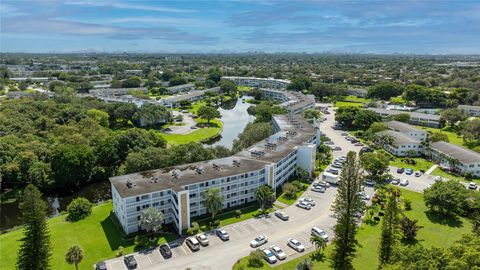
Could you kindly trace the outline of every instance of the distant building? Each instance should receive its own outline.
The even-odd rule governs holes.
[[[148,94],[148,89],[145,87],[140,87],[138,88],[103,88],[91,89],[89,90],[89,94],[99,97],[100,96],[107,97],[111,97],[127,95],[129,94],[129,91],[140,91],[146,94]]]
[[[443,141],[439,141],[431,144],[429,151],[429,156],[434,160],[440,163],[440,165],[444,168],[452,169],[454,172],[462,174],[470,173],[475,176],[480,176],[480,153]]]
[[[458,105],[458,107],[457,108],[464,111],[466,113],[471,116],[478,117],[480,117],[480,106],[466,105]]]
[[[171,94],[175,94],[181,92],[186,92],[190,91],[195,90],[195,85],[193,84],[182,84],[184,85],[179,85],[175,86],[167,87],[167,91]]]
[[[220,92],[220,87],[215,87],[209,89],[192,91],[187,93],[175,96],[169,97],[159,100],[160,103],[167,107],[173,108],[174,107],[179,107],[181,101],[188,100],[192,102],[193,102],[200,99],[208,92],[212,92],[216,93]]]
[[[367,97],[368,93],[368,91],[367,89],[359,88],[352,88],[348,89],[347,93],[350,95],[358,97]]]
[[[388,119],[393,116],[400,114],[409,114],[410,118],[409,122],[410,124],[424,126],[438,128],[441,126],[440,121],[440,116],[438,115],[428,114],[415,112],[411,112],[394,110],[390,110],[378,108],[369,107],[368,110],[375,112],[385,119]]]
[[[290,81],[286,80],[270,78],[245,77],[226,76],[222,76],[222,80],[229,80],[234,81],[237,85],[242,86],[246,86],[260,88],[286,89],[290,83]]]
[[[420,141],[426,141],[428,136],[428,132],[424,131],[424,130],[417,128],[405,123],[397,121],[387,121],[389,122],[385,122],[385,123],[390,130],[393,130],[404,134]]]
[[[392,144],[385,145],[385,150],[396,156],[402,157],[405,156],[409,156],[411,152],[415,155],[421,155],[424,151],[421,141],[415,138],[409,136],[400,132],[392,130],[386,130],[375,133],[379,136],[390,136],[393,140]]]
[[[57,80],[57,78],[55,77],[14,77],[9,79],[18,82],[32,81],[33,82],[46,82],[52,80]]]
[[[271,89],[265,89],[261,88],[260,91],[262,96],[273,99],[277,101],[282,102],[280,105],[289,110],[290,113],[298,113],[303,111],[306,109],[315,107],[315,97],[312,95],[305,95],[299,92],[291,91],[286,91]]]

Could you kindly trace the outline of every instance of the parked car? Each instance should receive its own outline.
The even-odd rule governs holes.
[[[358,142],[353,145],[357,146],[363,146],[364,144],[360,142]]]
[[[361,148],[359,152],[360,156],[361,155],[368,152],[372,152],[375,151],[371,148],[367,146],[365,146]]]
[[[327,145],[332,145],[335,144],[331,141],[325,141],[324,143]]]
[[[327,233],[323,230],[317,227],[313,227],[311,230],[311,234],[314,235],[321,237],[326,241],[328,241],[328,237]]]
[[[196,235],[196,238],[201,245],[203,246],[207,246],[209,245],[209,241],[206,235],[204,234],[200,234]]]
[[[364,185],[373,187],[374,185],[375,187],[375,181],[368,179],[367,178],[364,182]]]
[[[325,188],[320,186],[314,186],[310,189],[315,192],[323,193],[325,192]]]
[[[412,173],[414,172],[413,169],[409,168],[407,169],[406,169],[405,173],[408,175],[414,174]]]
[[[349,134],[345,132],[343,132],[342,131],[341,136],[348,136]]]
[[[442,182],[444,180],[441,176],[437,176],[434,178],[435,182]]]
[[[197,251],[200,250],[200,244],[196,238],[194,237],[190,237],[186,239],[186,243],[189,248],[193,251]]]
[[[331,173],[337,175],[339,174],[339,170],[338,169],[330,168],[326,170],[326,171]]]
[[[343,149],[341,147],[337,146],[333,148],[333,151],[340,151]]]
[[[124,262],[128,269],[133,269],[137,268],[137,264],[136,260],[133,255],[129,255],[124,257]]]
[[[298,201],[296,205],[297,207],[302,208],[308,210],[312,209],[310,208],[312,207],[308,204],[302,201]]]
[[[95,270],[107,270],[107,267],[105,262],[103,261],[98,263],[97,263],[95,267]]]
[[[159,247],[159,251],[164,258],[166,259],[171,257],[172,256],[172,252],[169,246],[167,245],[169,244],[163,244]]]
[[[268,249],[265,249],[261,252],[263,252],[264,256],[265,259],[268,263],[273,264],[277,262],[277,260],[274,254]]]
[[[286,255],[283,250],[280,247],[273,245],[271,246],[270,247],[270,251],[278,258],[276,259],[282,260],[286,259]]]
[[[276,216],[282,220],[286,221],[289,220],[289,215],[281,211],[277,211],[275,212],[275,216]]]
[[[415,172],[414,176],[415,174],[415,177],[420,177],[422,174],[422,172],[418,171],[419,172]]]
[[[292,248],[298,252],[303,252],[305,249],[303,245],[296,239],[292,238],[289,238],[287,241],[287,245]]]
[[[223,229],[217,229],[216,232],[217,235],[220,239],[224,241],[228,241],[229,239],[229,234]]]
[[[331,165],[333,168],[337,168],[340,169],[344,166],[340,163],[334,163]]]
[[[398,185],[400,182],[400,180],[396,178],[392,179],[392,181],[390,183],[393,185]]]
[[[258,236],[250,242],[250,246],[253,248],[259,247],[260,246],[268,242],[268,238],[267,237],[263,235],[260,235]]]
[[[306,197],[304,197],[300,199],[302,201],[312,206],[315,206],[315,201],[313,199]]]
[[[396,172],[399,174],[400,174],[404,173],[405,169],[403,168],[398,168]]]
[[[318,186],[326,188],[330,187],[330,184],[328,182],[324,181],[315,181],[313,185],[316,186]]]
[[[363,192],[359,192],[359,194],[362,200],[370,200],[370,196],[369,196]]]
[[[477,187],[476,183],[472,182],[471,181],[468,185],[468,189],[475,190],[477,189]]]
[[[401,180],[399,184],[402,186],[407,186],[409,183],[408,179],[404,179],[402,180]]]

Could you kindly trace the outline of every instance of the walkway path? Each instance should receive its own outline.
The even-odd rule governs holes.
[[[426,175],[429,175],[439,166],[436,164],[434,165],[425,172]]]

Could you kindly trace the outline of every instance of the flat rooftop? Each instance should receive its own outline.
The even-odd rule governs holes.
[[[441,152],[456,159],[462,163],[468,164],[471,163],[475,163],[480,162],[480,153],[476,152],[472,150],[461,147],[447,142],[442,141],[438,141],[431,144],[431,149],[433,149],[439,152]]]
[[[409,114],[411,117],[425,119],[436,121],[438,121],[440,119],[440,115],[429,114],[414,112],[403,111],[393,110],[388,110],[386,109],[369,107],[367,109],[375,112],[381,114],[395,115],[402,114],[402,113]]]
[[[120,176],[110,177],[110,181],[122,198],[130,197],[167,189],[172,189],[176,191],[182,191],[183,187],[192,184],[204,182],[209,180],[231,176],[263,169],[266,165],[270,163],[252,159],[234,156],[229,157],[170,167],[136,173],[128,174]],[[127,187],[127,183],[131,183],[131,187]],[[239,163],[234,164],[234,160]]]

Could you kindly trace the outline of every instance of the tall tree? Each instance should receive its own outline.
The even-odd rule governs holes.
[[[275,195],[273,189],[268,185],[263,185],[257,189],[255,193],[257,199],[260,205],[260,208],[263,210],[270,207],[275,199]]]
[[[389,263],[391,258],[394,247],[396,241],[399,228],[399,212],[400,212],[397,201],[398,197],[397,194],[399,193],[392,190],[389,197],[385,211],[385,214],[383,218],[379,250],[379,264],[382,265]]]
[[[198,116],[207,119],[207,124],[209,124],[212,119],[219,117],[221,117],[221,115],[217,108],[210,106],[203,106],[198,109]]]
[[[20,247],[17,254],[18,254],[16,266],[20,270],[43,270],[50,269],[51,246],[47,223],[46,220],[46,203],[42,200],[40,191],[34,185],[28,185],[24,190],[21,200],[20,207],[25,225],[24,226],[24,235],[21,241]]]
[[[325,239],[318,235],[312,235],[310,238],[310,243],[314,245],[317,253],[320,253],[320,250],[322,250],[326,247],[327,243],[327,242]]]
[[[68,264],[73,264],[75,265],[75,269],[78,270],[78,265],[82,260],[84,256],[84,251],[80,246],[76,245],[73,245],[69,247],[65,256],[65,259]]]
[[[376,153],[371,152],[373,153],[366,153],[361,156],[360,160],[363,168],[368,172],[370,177],[372,177],[375,181],[380,182],[381,180],[381,176],[388,171],[389,161],[389,157],[385,154],[380,152]]]
[[[356,248],[358,244],[355,238],[357,230],[358,218],[365,209],[365,204],[360,197],[359,193],[361,190],[363,180],[360,163],[357,158],[355,152],[351,151],[347,154],[344,168],[341,173],[340,178],[340,182],[337,189],[337,194],[332,209],[334,213],[334,217],[337,219],[337,223],[334,227],[334,231],[333,250],[330,259],[331,267],[337,270],[342,270],[353,269],[352,261],[355,256]]]
[[[205,196],[205,205],[207,209],[212,215],[212,220],[214,220],[216,214],[223,208],[224,196],[220,194],[220,189],[218,188],[211,188],[209,189],[208,189],[204,196]]]

